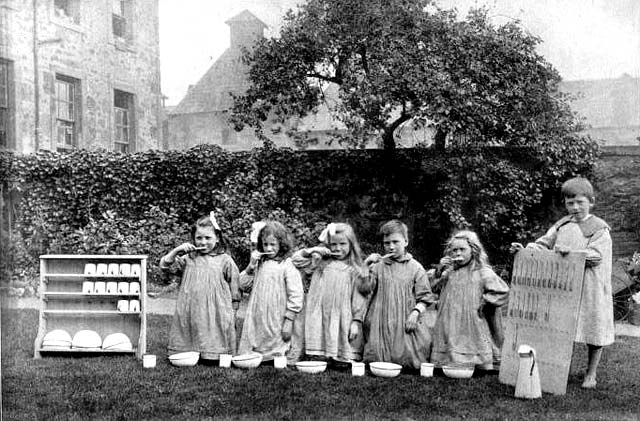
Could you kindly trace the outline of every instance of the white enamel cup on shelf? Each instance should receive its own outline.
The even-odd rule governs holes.
[[[102,281],[96,281],[94,285],[94,293],[97,294],[105,294],[106,292],[106,282]]]
[[[117,305],[117,310],[120,312],[128,312],[129,310],[129,304],[128,300],[118,300]]]
[[[131,264],[127,263],[121,263],[119,266],[119,274],[122,276],[129,276],[131,272]]]
[[[96,267],[96,275],[101,275],[99,276],[107,275],[108,271],[108,265],[105,263],[98,263]]]
[[[432,363],[422,363],[420,367],[420,375],[423,377],[432,377],[433,375],[434,368],[434,364]]]
[[[138,300],[130,300],[129,303],[128,311],[133,312],[139,312],[140,310],[140,301]]]
[[[287,360],[286,356],[280,355],[276,355],[274,358],[274,367],[280,369],[286,368],[287,364]]]
[[[139,294],[140,292],[140,283],[138,282],[131,282],[129,285],[129,293],[132,294]]]
[[[112,263],[108,264],[108,275],[112,276],[116,276],[119,275],[119,264],[117,263]]]
[[[91,263],[87,263],[86,265],[85,263],[84,274],[87,275],[95,275],[96,273],[96,264]]]
[[[131,266],[131,270],[130,275],[133,276],[140,276],[141,274],[141,268],[140,264],[132,264]]]
[[[118,290],[117,285],[119,284],[116,282],[111,281],[106,283],[106,293],[109,294],[117,294]]]
[[[219,366],[224,368],[228,368],[231,366],[232,356],[231,354],[220,354],[219,357]]]
[[[365,364],[362,362],[352,362],[351,373],[352,371],[352,376],[364,376],[365,374]]]
[[[94,282],[90,281],[84,281],[82,285],[82,293],[87,294],[93,294],[94,292]]]
[[[146,368],[154,368],[156,365],[156,355],[150,354],[147,354],[143,355],[143,367]]]
[[[118,282],[117,287],[117,293],[120,294],[129,294],[129,282]]]

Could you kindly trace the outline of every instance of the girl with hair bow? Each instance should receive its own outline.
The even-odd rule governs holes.
[[[213,212],[207,216],[203,216],[196,221],[192,228],[193,243],[185,243],[173,249],[160,260],[161,270],[182,274],[176,307],[170,330],[168,350],[170,354],[189,351],[198,351],[202,360],[218,360],[220,354],[234,354],[236,346],[235,318],[241,296],[239,290],[239,271],[233,259],[227,254],[222,233]]]
[[[365,275],[360,247],[353,228],[347,223],[330,223],[320,236],[321,245],[300,250],[294,254],[292,258],[294,265],[307,275],[312,276],[305,306],[304,325],[304,345],[306,354],[324,359],[330,359],[340,362],[358,361],[362,359],[363,339],[361,324],[366,310],[366,298],[358,292],[357,287]]]
[[[263,361],[271,361],[275,356],[288,355],[294,327],[294,322],[303,305],[303,289],[300,272],[293,266],[290,256],[292,247],[291,235],[284,225],[276,221],[269,221],[254,224],[254,235],[251,242],[255,239],[256,249],[252,251],[249,264],[240,275],[240,286],[243,291],[251,291],[243,324],[238,354],[257,352],[263,354]]]

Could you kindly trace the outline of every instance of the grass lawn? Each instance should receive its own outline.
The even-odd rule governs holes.
[[[170,316],[148,315],[148,351],[159,356],[156,369],[143,369],[141,362],[132,356],[48,357],[38,360],[32,359],[37,323],[37,311],[2,309],[2,414],[4,420],[75,420],[256,419],[448,419],[452,418],[493,419],[640,419],[640,338],[619,337],[614,345],[606,349],[601,363],[598,390],[582,390],[580,386],[586,351],[583,345],[576,346],[567,394],[561,397],[545,394],[539,400],[520,400],[513,397],[514,388],[499,383],[497,375],[485,375],[466,380],[450,379],[436,373],[436,377],[424,378],[414,374],[403,374],[391,380],[372,376],[351,377],[350,372],[331,370],[315,375],[264,367],[253,370],[226,369],[210,366],[180,368],[171,366],[165,356]]]

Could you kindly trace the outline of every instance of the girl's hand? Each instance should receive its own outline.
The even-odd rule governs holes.
[[[174,249],[173,251],[175,255],[179,255],[192,252],[197,250],[196,246],[190,243],[184,243]]]
[[[293,321],[285,318],[284,322],[283,323],[281,334],[283,341],[288,342],[291,338],[293,325]]]
[[[413,309],[410,313],[405,323],[405,331],[406,333],[410,333],[414,332],[417,327],[418,321],[418,319],[420,314],[417,310]]]
[[[556,245],[554,249],[555,251],[563,256],[566,256],[570,251],[570,249],[568,247],[560,245]]]
[[[372,253],[366,258],[364,262],[367,266],[377,263],[381,260],[382,256],[380,254],[376,253]]]
[[[358,336],[360,332],[360,322],[353,320],[355,321],[352,321],[350,326],[348,338],[350,342],[351,341],[355,340]]]
[[[257,265],[260,261],[263,255],[262,253],[256,250],[254,250],[251,252],[250,259],[250,265],[257,266]]]
[[[325,247],[321,246],[316,246],[307,250],[308,254],[312,256],[314,255],[312,254],[317,254],[321,256],[321,257],[325,257],[331,255],[331,250]]]
[[[518,252],[523,249],[524,249],[524,246],[520,243],[516,242],[512,242],[510,245],[509,252],[513,254],[517,253]]]
[[[311,261],[313,266],[318,266],[322,260],[323,258],[321,254],[316,252],[312,252],[310,255]]]
[[[440,264],[444,266],[450,267],[453,266],[453,259],[449,256],[445,256],[440,259]]]

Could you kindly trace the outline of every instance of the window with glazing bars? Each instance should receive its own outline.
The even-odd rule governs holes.
[[[129,93],[117,90],[114,90],[114,107],[115,129],[114,138],[115,150],[119,152],[126,153],[131,152],[132,148],[133,121],[132,114],[133,95]]]
[[[112,30],[114,35],[120,38],[126,38],[126,28],[125,5],[125,0],[112,0]]]
[[[76,125],[77,101],[76,93],[77,81],[73,79],[58,75],[56,79],[56,107],[57,111],[56,118],[57,134],[56,138],[57,148],[64,150],[74,148],[76,145],[77,129]]]

